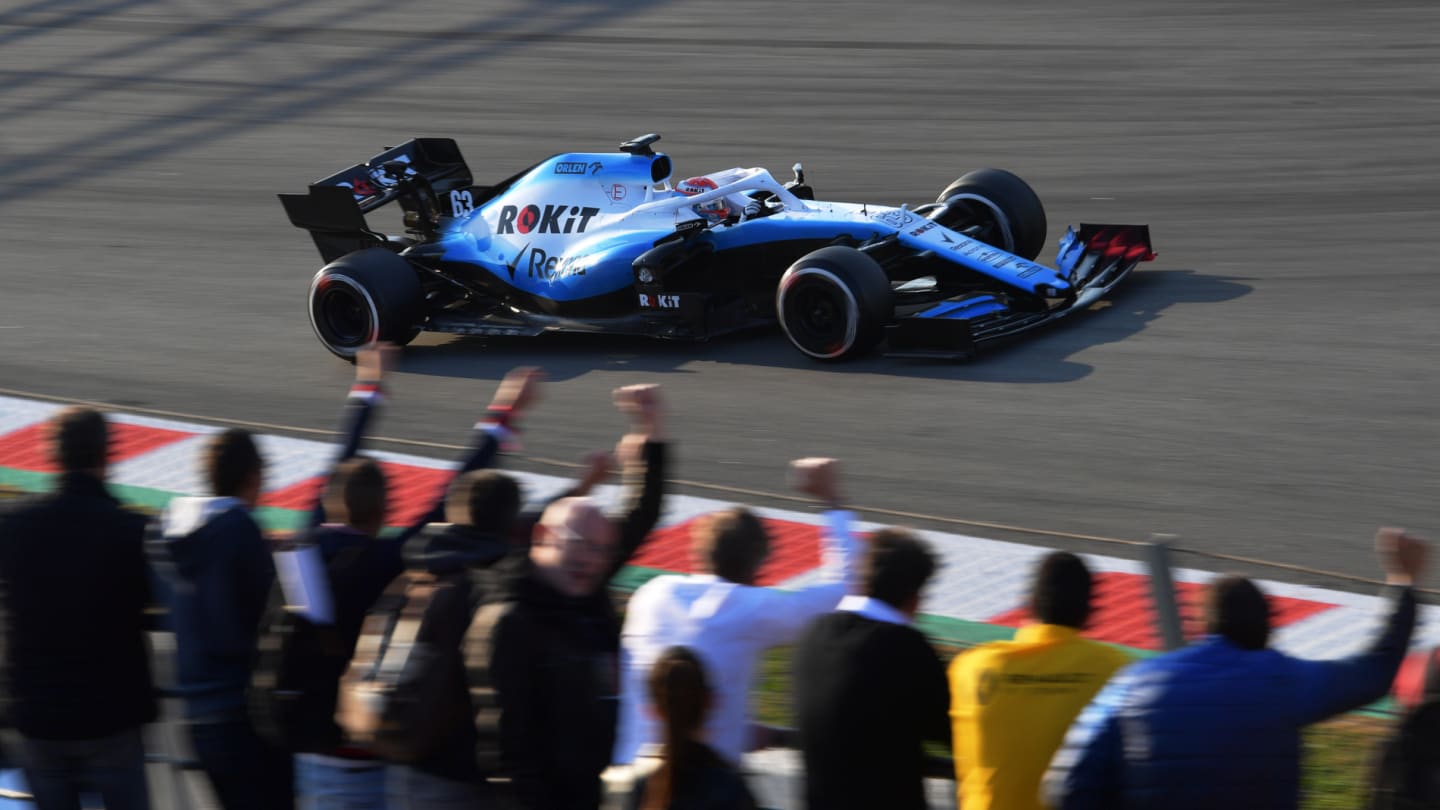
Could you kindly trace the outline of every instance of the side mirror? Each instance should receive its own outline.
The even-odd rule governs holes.
[[[795,179],[785,184],[785,187],[798,198],[806,200],[814,200],[814,192],[812,188],[805,183],[803,166],[798,162],[791,167],[795,175]]]

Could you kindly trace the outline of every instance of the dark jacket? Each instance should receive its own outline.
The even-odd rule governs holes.
[[[443,517],[448,482],[433,494],[429,511],[393,536],[374,538],[346,525],[327,523],[322,494],[312,508],[310,524],[301,542],[317,545],[327,569],[339,646],[346,654],[328,661],[329,669],[314,679],[326,689],[325,703],[333,708],[338,696],[339,682],[352,656],[366,616],[389,584],[405,570],[404,550],[412,538]],[[420,539],[415,564],[438,571],[461,571],[478,557],[492,559],[504,553],[486,538],[476,538],[463,527],[439,527]],[[379,397],[357,389],[352,390],[342,414],[341,447],[335,466],[358,454]],[[500,443],[486,429],[476,429],[468,449],[460,461],[456,475],[491,465]],[[457,638],[464,633],[471,610],[457,617]],[[340,728],[331,721],[331,733],[325,737],[341,744]]]
[[[421,632],[424,640],[458,653],[449,660],[454,669],[449,680],[456,692],[454,705],[466,705],[469,701],[463,662],[459,653],[467,630],[491,580],[478,574],[505,557],[513,548],[508,538],[484,533],[470,526],[438,523],[429,527],[407,547],[407,567],[432,574],[449,585],[436,593]],[[419,770],[451,780],[478,783],[485,778],[476,761],[477,732],[469,717],[457,714],[454,724],[434,754],[409,765]]]
[[[1385,694],[1405,653],[1417,616],[1413,590],[1393,587],[1391,615],[1368,650],[1351,657],[1325,661],[1298,660],[1272,649],[1242,650],[1220,636],[1211,636],[1191,646],[1134,664],[1117,675],[1080,715],[1053,761],[1043,786],[1048,799],[1056,808],[1256,808],[1260,810],[1298,807],[1302,728],[1374,701]]]
[[[512,781],[522,806],[531,810],[596,808],[601,800],[600,775],[608,765],[614,745],[618,710],[618,661],[620,624],[607,587],[587,597],[566,597],[543,581],[525,557],[492,570],[491,593],[504,608],[487,640],[488,655],[467,655],[472,692],[494,685],[499,697],[499,729],[502,770]],[[643,469],[627,470],[623,511],[615,520],[619,533],[619,547],[608,577],[612,578],[631,558],[659,519],[664,480],[665,445],[654,441],[645,447]]]
[[[696,758],[688,777],[677,785],[671,801],[664,810],[755,810],[756,802],[742,775],[707,746],[696,743]],[[626,804],[627,810],[640,810],[644,803],[645,793],[652,775],[648,775],[638,780]]]
[[[812,810],[833,810],[837,808],[926,808],[923,780],[924,742],[949,740],[949,690],[944,665],[923,635],[913,627],[870,619],[857,613],[841,611],[816,618],[797,644],[793,672],[800,743],[805,765],[807,806]]]
[[[233,719],[245,717],[249,684],[260,624],[275,576],[270,547],[247,507],[234,498],[184,497],[172,499],[161,519],[159,535],[150,542],[152,561],[168,592],[168,613],[176,644],[176,687],[184,699],[186,716],[193,719]]]
[[[98,479],[84,473],[60,475],[56,492],[21,500],[0,513],[0,602],[4,615],[4,662],[12,724],[25,736],[44,739],[97,739],[152,721],[156,713],[145,633],[150,594],[143,547],[145,518],[122,508]]]

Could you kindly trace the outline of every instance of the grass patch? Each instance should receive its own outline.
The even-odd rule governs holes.
[[[1304,760],[1302,764],[1302,788],[1304,795],[1302,806],[1305,810],[1340,809],[1350,810],[1367,806],[1374,757],[1377,746],[1391,731],[1395,722],[1371,717],[1346,716],[1322,723],[1307,729],[1304,736]]]

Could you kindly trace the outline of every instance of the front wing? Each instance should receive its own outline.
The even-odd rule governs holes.
[[[1016,335],[1088,308],[1126,278],[1140,262],[1155,259],[1147,226],[1081,224],[1078,231],[1071,227],[1061,241],[1056,264],[1057,276],[1069,283],[1069,292],[1064,298],[1024,297],[1023,301],[1002,292],[973,292],[950,298],[907,316],[887,327],[888,356],[946,359],[963,359],[974,354],[979,343]]]

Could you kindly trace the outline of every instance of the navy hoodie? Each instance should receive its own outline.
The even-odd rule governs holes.
[[[152,543],[152,556],[168,597],[169,616],[176,643],[176,685],[185,702],[186,716],[193,719],[232,719],[246,716],[246,698],[260,622],[275,575],[269,546],[248,509],[236,498],[184,497],[171,500],[160,520],[161,537]]]

